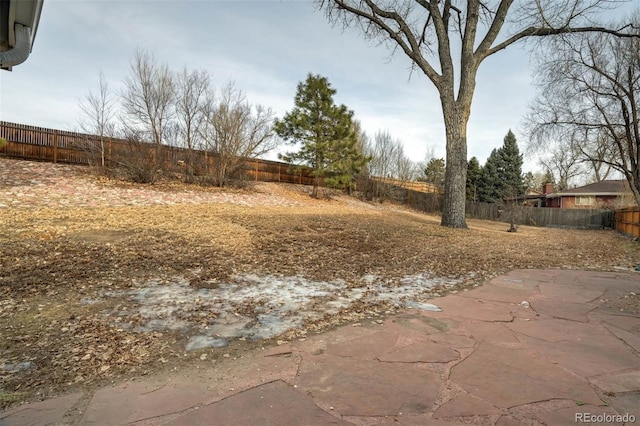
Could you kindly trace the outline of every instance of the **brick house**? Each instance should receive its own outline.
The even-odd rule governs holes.
[[[504,199],[505,202],[510,203],[515,203],[520,204],[531,207],[553,207],[550,205],[553,200],[547,197],[554,193],[554,184],[548,183],[543,185],[542,191],[539,191],[530,189],[526,194],[522,196],[512,197],[508,197]]]
[[[544,203],[546,207],[552,207],[568,209],[601,209],[603,208],[614,209],[627,207],[635,205],[635,202],[626,180],[605,180],[603,181],[594,183],[580,187],[572,188],[557,192],[550,192],[545,194],[546,199]]]

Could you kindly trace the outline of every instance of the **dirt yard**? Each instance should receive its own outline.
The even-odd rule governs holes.
[[[425,301],[446,292],[457,292],[480,284],[489,277],[517,268],[573,268],[607,270],[632,270],[640,261],[639,245],[611,230],[591,231],[521,227],[517,233],[507,233],[508,224],[469,220],[469,230],[453,230],[440,227],[438,218],[391,205],[368,204],[342,195],[330,201],[313,200],[306,195],[306,188],[264,183],[243,191],[207,189],[176,184],[133,185],[96,178],[82,168],[0,159],[0,410],[25,400],[39,399],[80,387],[91,387],[151,373],[241,355],[246,349],[301,338],[341,323],[373,320],[407,307],[432,308]],[[638,312],[638,295],[630,294],[606,303],[617,309]]]

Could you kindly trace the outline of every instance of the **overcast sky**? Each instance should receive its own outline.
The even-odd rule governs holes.
[[[390,46],[365,40],[356,29],[333,28],[322,13],[308,1],[81,1],[45,0],[41,20],[32,54],[26,62],[15,67],[13,72],[0,72],[0,120],[54,128],[75,130],[81,113],[77,103],[91,90],[97,90],[99,71],[104,73],[112,89],[118,93],[136,48],[144,48],[176,71],[185,67],[210,71],[216,88],[232,81],[247,94],[248,101],[272,108],[279,117],[292,108],[296,86],[309,72],[326,76],[337,91],[335,100],[351,108],[371,137],[378,130],[387,130],[404,144],[406,153],[415,161],[421,161],[430,146],[438,156],[445,156],[444,128],[437,91],[423,74],[415,71],[410,79],[410,62],[400,51],[391,57]],[[535,94],[528,52],[523,45],[512,47],[487,59],[480,68],[468,132],[468,154],[479,158],[482,165],[492,149],[500,146],[508,130],[513,129],[522,151],[527,141],[520,131],[521,121]],[[533,170],[538,166],[530,159],[524,169]]]

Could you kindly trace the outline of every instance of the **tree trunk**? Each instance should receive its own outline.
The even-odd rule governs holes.
[[[441,225],[452,228],[467,228],[465,217],[466,180],[467,168],[467,142],[466,137],[467,125],[470,113],[470,100],[464,103],[469,106],[458,106],[453,100],[441,99],[446,130],[446,154],[445,187]]]
[[[313,183],[313,187],[311,196],[314,198],[318,198],[319,176],[314,176]]]

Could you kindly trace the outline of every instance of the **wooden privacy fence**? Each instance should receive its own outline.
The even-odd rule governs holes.
[[[507,222],[513,220],[515,224],[545,227],[561,227],[591,229],[614,228],[614,211],[605,209],[568,209],[528,207],[515,205],[474,202],[468,201],[466,205],[466,217],[476,219]],[[442,213],[442,195],[406,190],[402,201],[414,208],[429,213]],[[636,223],[637,229],[640,233],[640,223]],[[636,218],[640,219],[640,210],[638,210]]]
[[[16,158],[31,159],[78,164],[88,164],[86,152],[82,147],[81,140],[85,141],[93,136],[82,134],[11,123],[0,121],[0,137],[6,140],[5,144],[0,147],[0,155]]]
[[[524,207],[518,207],[522,209],[522,213],[515,212],[516,217],[521,214],[516,223],[537,226],[557,227],[580,228],[595,229],[614,228],[614,211],[606,209],[572,209],[550,208]],[[509,211],[506,207],[502,214],[504,220],[509,222]]]
[[[640,207],[633,207],[629,208],[616,210],[615,215],[615,229],[624,234],[638,238],[640,237]]]
[[[380,183],[397,187],[417,192],[428,193],[437,193],[441,192],[439,188],[435,185],[430,183],[418,181],[412,181],[402,180],[390,178],[384,178],[372,176],[369,178]]]
[[[149,143],[139,143],[117,138],[105,138],[101,141],[98,136],[0,121],[0,137],[7,141],[0,148],[0,156],[25,159],[87,165],[101,163],[103,155],[107,166],[112,166],[134,155],[153,159],[154,164],[161,166],[167,171],[184,172],[184,163],[198,164],[198,173],[205,174],[216,167],[217,159],[215,154],[199,150],[190,151],[185,148],[163,145],[159,147]],[[309,185],[314,183],[310,168],[303,167],[292,168],[288,163],[258,159],[242,159],[241,169],[246,177],[252,180],[304,184]]]

